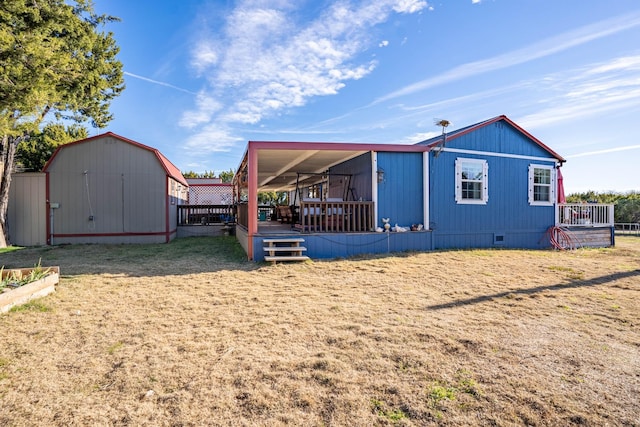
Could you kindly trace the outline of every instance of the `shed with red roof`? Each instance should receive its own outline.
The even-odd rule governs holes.
[[[155,243],[168,242],[176,237],[177,217],[177,206],[187,201],[188,183],[177,167],[156,149],[110,132],[108,132],[59,147],[45,166],[47,210],[51,214],[47,226],[47,244],[84,243]]]

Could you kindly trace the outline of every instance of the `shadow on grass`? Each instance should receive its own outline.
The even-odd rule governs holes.
[[[545,291],[554,291],[600,285],[631,277],[640,276],[640,269],[627,272],[623,272],[602,276],[587,280],[577,280],[571,283],[565,284],[559,284],[507,291],[466,299],[458,300],[443,304],[427,306],[426,309],[435,310],[439,310],[476,304],[490,301],[496,298],[501,298],[510,295],[529,295]]]
[[[249,262],[243,249],[233,236],[221,237],[192,237],[176,239],[167,244],[88,244],[48,246],[24,248],[1,254],[0,265],[9,268],[28,267],[40,262],[44,266],[60,265],[63,277],[86,274],[121,274],[133,276],[150,276],[181,275],[228,270],[250,271],[260,268],[260,264]]]

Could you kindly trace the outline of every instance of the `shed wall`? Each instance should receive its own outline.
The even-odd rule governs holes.
[[[59,152],[48,167],[48,183],[49,201],[61,204],[56,211],[53,226],[54,243],[149,243],[166,241],[169,193],[166,173],[153,152],[109,136],[66,147]]]
[[[46,200],[46,182],[44,173],[21,173],[12,175],[8,209],[8,225],[10,242],[14,245],[21,246],[36,246],[46,244],[47,237],[46,232],[47,211]]]

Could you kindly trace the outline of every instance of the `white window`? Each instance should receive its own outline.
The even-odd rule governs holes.
[[[488,201],[488,165],[485,160],[458,158],[455,163],[456,177],[456,202],[460,204],[486,204]]]
[[[528,180],[529,184],[528,189],[528,193],[529,205],[549,206],[554,204],[555,196],[555,171],[553,166],[548,166],[531,164],[529,167],[529,176]]]

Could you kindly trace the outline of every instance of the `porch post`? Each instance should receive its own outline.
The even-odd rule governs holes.
[[[424,229],[429,230],[430,217],[429,216],[430,209],[429,196],[429,182],[430,184],[429,175],[429,152],[425,151],[423,154],[423,213]]]
[[[249,141],[248,156],[248,163],[247,167],[248,171],[248,199],[247,203],[248,215],[247,223],[248,229],[248,256],[249,260],[254,260],[253,245],[253,235],[258,231],[257,202],[258,163],[257,151]]]
[[[609,206],[608,204],[608,221],[610,226],[613,227],[615,226],[614,208],[614,204],[610,204]]]
[[[378,172],[377,152],[373,151],[371,153],[372,169],[371,173],[372,191],[373,212],[374,230],[378,225],[378,208],[379,210],[378,201]]]

